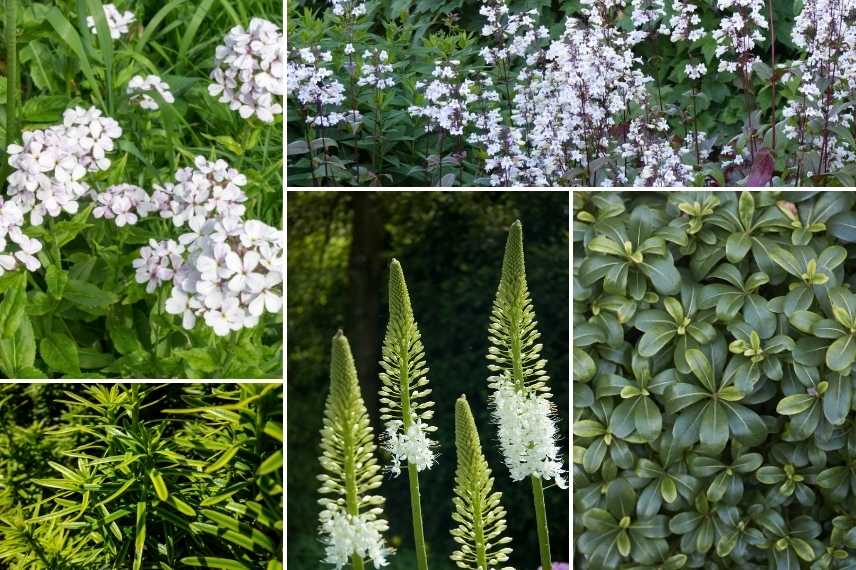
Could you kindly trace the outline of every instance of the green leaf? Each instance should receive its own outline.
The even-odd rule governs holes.
[[[235,560],[215,557],[195,556],[181,558],[180,563],[190,566],[223,570],[253,570],[253,568]]]
[[[730,263],[737,263],[742,261],[752,244],[751,238],[744,233],[732,233],[726,241],[726,256]]]
[[[587,248],[591,251],[598,253],[615,256],[622,258],[625,256],[624,246],[619,244],[609,237],[601,235],[591,239],[587,245]]]
[[[742,191],[738,201],[738,216],[743,227],[747,231],[751,229],[755,211],[755,200],[752,192],[748,191]]]
[[[669,413],[674,414],[703,399],[710,397],[710,393],[695,384],[681,383],[677,383],[667,387],[665,401],[666,409]]]
[[[48,292],[54,299],[61,299],[66,285],[68,281],[68,275],[57,265],[51,265],[46,268],[45,278],[48,288]]]
[[[63,298],[86,309],[98,309],[106,307],[117,302],[118,298],[114,293],[105,291],[94,285],[88,282],[76,279],[68,279]]]
[[[856,359],[856,339],[849,334],[834,341],[829,347],[826,353],[826,364],[830,369],[838,372],[847,370],[853,363]]]
[[[659,294],[664,295],[672,295],[677,294],[680,290],[681,279],[680,275],[675,267],[674,262],[670,254],[665,256],[645,256],[644,262],[639,265],[639,269],[646,275]]]
[[[159,500],[166,501],[169,495],[168,489],[162,475],[155,469],[151,469],[148,474]]]
[[[69,374],[80,374],[78,348],[76,342],[63,332],[54,331],[42,338],[39,347],[40,354],[45,363],[53,369]]]
[[[776,245],[770,249],[769,254],[770,257],[774,262],[788,273],[794,277],[801,278],[804,269],[793,254],[780,246]]]
[[[701,443],[715,448],[723,448],[728,440],[729,433],[728,420],[724,408],[715,401],[708,403],[703,413],[699,436]]]
[[[660,412],[653,400],[646,396],[638,397],[638,404],[634,414],[635,425],[638,433],[648,441],[654,441],[659,435],[662,430],[662,417]]]
[[[281,449],[275,452],[266,458],[256,471],[257,475],[266,475],[282,467],[283,463],[283,453]]]
[[[8,339],[13,337],[21,324],[25,315],[27,306],[26,283],[26,274],[23,270],[15,273],[6,290],[3,299],[0,303],[0,337]]]
[[[210,349],[204,348],[192,348],[185,350],[175,351],[172,353],[186,362],[192,369],[208,373],[214,372],[219,368],[219,364]]]
[[[653,357],[666,347],[669,343],[676,335],[677,331],[674,325],[669,326],[663,325],[654,325],[643,334],[639,342],[637,348],[639,354],[644,357]]]
[[[786,397],[779,402],[776,408],[777,412],[784,415],[796,415],[808,409],[815,402],[816,398],[813,396],[806,394],[795,394]]]
[[[674,481],[671,477],[665,476],[660,482],[660,491],[664,500],[668,503],[673,503],[677,498],[677,489]]]
[[[756,476],[759,482],[770,485],[778,484],[785,480],[786,477],[782,469],[776,466],[765,466],[758,469]]]
[[[0,365],[6,375],[10,378],[20,378],[23,371],[33,369],[36,353],[36,343],[33,328],[29,317],[24,316],[19,327],[12,338],[6,339],[0,339]]]
[[[606,431],[602,424],[593,420],[579,420],[574,423],[573,430],[575,436],[588,438],[602,436]]]
[[[837,374],[830,374],[827,378],[829,384],[827,390],[823,396],[823,409],[824,415],[829,422],[834,425],[843,425],[851,408],[852,392],[852,381],[851,376],[845,376]]]
[[[143,559],[143,553],[146,537],[146,510],[147,506],[145,502],[137,502],[136,523],[135,554],[133,565],[133,570],[141,570]]]
[[[669,523],[669,527],[672,532],[679,535],[686,534],[696,529],[702,521],[703,517],[701,514],[694,512],[681,512],[672,518]]]
[[[690,368],[693,373],[707,390],[712,393],[716,391],[716,383],[711,365],[704,353],[697,349],[693,348],[686,351],[686,360]]]
[[[636,494],[632,486],[626,480],[618,479],[609,483],[606,494],[606,502],[608,511],[618,520],[624,516],[632,516],[634,512],[637,498]]]

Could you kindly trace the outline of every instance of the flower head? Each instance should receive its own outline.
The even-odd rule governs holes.
[[[130,97],[130,101],[144,109],[151,110],[155,110],[159,109],[159,104],[149,93],[153,91],[157,91],[165,102],[172,104],[175,100],[167,83],[155,75],[149,75],[144,77],[139,74],[131,78],[127,87],[127,92]]]
[[[104,14],[109,30],[112,39],[116,40],[129,32],[129,26],[135,21],[135,17],[133,13],[129,11],[121,13],[114,4],[105,4],[103,7]],[[87,26],[94,35],[97,32],[95,18],[89,15],[86,19]]]

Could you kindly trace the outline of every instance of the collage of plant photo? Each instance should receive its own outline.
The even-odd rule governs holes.
[[[856,171],[853,106],[856,96],[856,4],[850,0],[445,0],[392,1],[366,0],[288,0],[287,142],[288,181],[291,186],[837,186],[853,185]]]
[[[197,568],[229,570],[281,570],[285,569],[284,214],[284,5],[277,0],[0,0],[0,570],[175,570]]]

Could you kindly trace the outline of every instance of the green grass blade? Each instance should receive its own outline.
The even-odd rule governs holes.
[[[88,57],[85,51],[80,37],[76,31],[58,8],[54,6],[48,12],[46,17],[48,21],[63,41],[72,51],[77,56],[81,69],[92,88],[92,96],[101,107],[105,107],[103,96],[97,87],[98,83]]]
[[[107,113],[112,115],[115,109],[114,104],[113,81],[113,50],[112,39],[102,4],[100,0],[87,0],[87,6],[90,14],[94,19],[98,41],[98,46],[105,69],[107,96]],[[85,32],[91,34],[88,27]]]
[[[149,472],[149,476],[154,487],[156,493],[159,499],[163,501],[167,500],[169,493],[165,482],[161,474],[157,470],[153,469]]]
[[[163,6],[145,25],[143,33],[137,43],[136,48],[134,51],[142,53],[143,49],[157,29],[159,25],[166,17],[174,9],[185,2],[187,0],[172,0],[172,1]]]
[[[279,450],[266,459],[264,461],[259,467],[257,471],[257,475],[265,475],[279,469],[283,464],[283,454],[282,450]]]
[[[213,4],[214,0],[204,0],[198,7],[191,20],[186,31],[179,44],[179,52],[178,61],[184,61],[190,48],[193,44],[194,39],[198,30]]]
[[[186,557],[181,559],[180,563],[184,564],[189,566],[222,570],[252,570],[250,567],[240,562],[230,559],[207,557],[195,557]]]
[[[137,505],[136,528],[135,549],[135,556],[133,566],[133,570],[140,570],[142,563],[142,556],[145,543],[146,533],[146,502],[138,502]]]

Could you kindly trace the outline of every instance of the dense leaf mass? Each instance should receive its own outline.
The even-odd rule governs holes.
[[[856,297],[855,293],[856,192],[699,192],[651,193],[580,192],[574,194],[574,527],[577,567],[587,569],[772,568],[848,569],[856,567],[856,432],[854,418],[853,371],[856,360]]]

